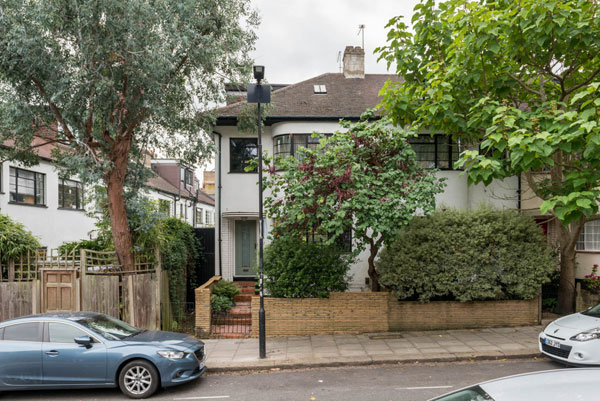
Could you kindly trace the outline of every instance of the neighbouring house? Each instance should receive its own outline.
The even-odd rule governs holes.
[[[215,192],[215,171],[213,170],[211,171],[204,171],[203,174],[203,183],[202,188],[203,192],[214,198]]]
[[[583,279],[586,275],[590,274],[594,264],[600,265],[600,220],[585,223],[576,245],[576,264],[575,275],[576,279]],[[536,196],[530,188],[526,179],[522,176],[521,181],[521,194],[519,207],[523,214],[531,216],[542,228],[550,243],[557,246],[560,238],[560,221],[549,214],[542,215],[540,211],[540,206],[542,203],[542,199]],[[547,177],[547,173],[541,172],[534,176],[534,180],[540,180]]]
[[[8,161],[0,164],[0,213],[5,214],[20,222],[40,240],[41,244],[49,248],[55,248],[64,242],[94,237],[95,223],[95,206],[86,201],[86,189],[77,177],[61,178],[53,165],[52,152],[53,144],[36,147],[40,160],[39,164],[26,168],[21,163]],[[212,227],[214,223],[214,200],[199,189],[198,181],[191,169],[182,167],[175,161],[148,160],[146,164],[159,174],[146,183],[148,197],[157,201],[160,209],[170,216],[175,216],[185,220],[194,227]],[[186,170],[181,175],[182,183],[178,186],[179,175],[173,179],[171,175],[167,177],[161,176],[163,164],[179,171]],[[155,169],[158,164],[162,166]]]
[[[343,58],[344,68],[342,73],[328,73],[291,85],[274,86],[271,101],[273,108],[266,118],[262,141],[263,149],[275,156],[294,155],[300,147],[316,146],[316,139],[311,137],[312,132],[332,133],[341,129],[339,119],[356,121],[366,109],[375,107],[380,101],[379,91],[387,80],[399,80],[395,74],[364,74],[364,49],[348,46],[345,50]],[[255,272],[258,231],[258,198],[257,173],[244,171],[248,161],[257,156],[257,137],[236,130],[237,118],[245,101],[239,87],[235,87],[238,101],[218,109],[214,138],[217,147],[216,174],[216,252],[215,273],[229,280],[235,279],[254,278]],[[437,196],[438,207],[451,207],[465,209],[475,208],[483,202],[498,208],[518,209],[518,181],[516,177],[496,182],[486,188],[482,185],[467,186],[467,177],[459,171],[453,170],[453,163],[459,155],[461,146],[444,135],[432,135],[426,134],[414,139],[412,143],[420,163],[426,167],[438,169],[437,175],[447,179],[445,192]],[[368,286],[367,253],[362,253],[352,268],[350,289],[354,291],[366,290]],[[352,237],[348,234],[345,239],[348,247],[352,247]],[[265,230],[269,231],[273,222],[267,219]]]

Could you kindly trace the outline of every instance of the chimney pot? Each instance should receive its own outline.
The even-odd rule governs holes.
[[[354,47],[352,46],[346,46],[343,57],[343,64],[344,66],[343,70],[345,78],[365,78],[364,59],[364,50],[359,46]]]

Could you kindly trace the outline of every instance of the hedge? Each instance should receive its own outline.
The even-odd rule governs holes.
[[[530,299],[539,295],[542,283],[547,282],[557,263],[553,250],[548,244],[540,229],[532,219],[512,211],[496,211],[485,207],[474,211],[463,211],[453,210],[437,211],[427,217],[416,217],[402,230],[399,240],[383,249],[376,265],[382,284],[393,291],[399,299],[427,301],[434,300],[456,300],[460,301],[518,299]]]

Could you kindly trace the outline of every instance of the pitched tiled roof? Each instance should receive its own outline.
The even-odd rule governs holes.
[[[272,92],[271,102],[274,108],[269,113],[267,119],[278,120],[289,118],[295,119],[303,117],[314,118],[322,118],[359,117],[366,109],[375,107],[380,101],[379,91],[387,80],[398,81],[398,76],[393,74],[366,74],[364,78],[345,78],[342,73],[327,73]],[[244,102],[237,102],[221,108],[217,110],[217,125],[227,125],[234,122]],[[314,85],[324,85],[326,89],[326,94],[314,94]]]
[[[190,192],[182,189],[181,194],[178,188],[170,183],[165,179],[160,176],[154,176],[149,179],[145,185],[156,190],[173,195],[179,195],[182,197],[189,199],[193,199],[195,197]],[[215,205],[215,200],[205,193],[199,189],[197,201],[206,204],[213,206]]]

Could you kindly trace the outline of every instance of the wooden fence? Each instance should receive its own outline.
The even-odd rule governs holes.
[[[16,317],[43,312],[62,311],[92,311],[106,314],[125,320],[138,327],[152,330],[161,329],[161,316],[163,312],[170,320],[170,306],[168,288],[168,276],[161,270],[159,253],[151,254],[135,254],[135,270],[131,272],[122,269],[114,252],[102,252],[82,249],[67,253],[56,250],[40,250],[25,254],[0,266],[0,321]]]

